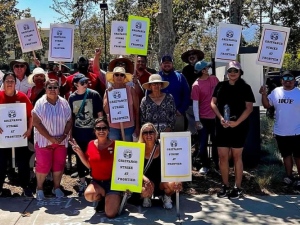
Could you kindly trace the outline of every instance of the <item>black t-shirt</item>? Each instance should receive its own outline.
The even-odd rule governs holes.
[[[72,110],[73,122],[72,136],[74,137],[76,141],[85,141],[85,142],[93,140],[95,137],[93,127],[94,129],[94,123],[98,116],[99,112],[103,111],[103,102],[99,94],[95,90],[88,89],[88,92],[84,106],[80,113],[78,114],[80,108],[85,95],[86,94],[80,94],[80,95],[75,92],[69,97],[69,102],[71,110]]]
[[[251,88],[250,85],[249,85],[242,80],[238,80],[234,85],[229,84],[229,81],[227,81],[219,82],[214,91],[213,96],[217,98],[217,106],[221,115],[224,116],[224,107],[227,103],[230,109],[230,118],[232,121],[236,121],[242,114],[246,108],[246,102],[255,102],[255,98]]]
[[[198,75],[194,73],[194,66],[190,65],[188,65],[183,68],[182,73],[185,77],[187,81],[191,91],[192,91],[192,86],[197,79],[198,79]],[[194,104],[193,103],[192,99],[190,99],[190,105]]]

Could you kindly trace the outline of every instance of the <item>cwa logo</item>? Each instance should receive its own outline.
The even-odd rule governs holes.
[[[11,118],[15,118],[17,115],[15,110],[10,110],[8,113],[8,117]]]
[[[24,24],[23,27],[23,28],[25,31],[30,29],[29,25],[28,24]]]
[[[118,32],[123,32],[124,28],[123,26],[120,26],[117,28]]]
[[[178,143],[177,140],[171,140],[170,144],[172,148],[173,147],[177,147]]]
[[[63,33],[61,30],[58,30],[57,33],[57,35],[61,36]]]
[[[141,29],[142,27],[142,23],[140,22],[136,22],[135,28],[136,26],[137,29]]]
[[[124,158],[126,159],[130,159],[132,156],[132,150],[128,149],[125,149],[123,153]]]
[[[226,37],[228,38],[232,38],[234,36],[234,32],[232,30],[228,30],[226,33]]]
[[[271,39],[275,41],[279,39],[279,33],[277,32],[272,32],[270,36]]]
[[[116,90],[116,91],[113,92],[113,97],[116,99],[120,99],[121,97],[121,92]]]

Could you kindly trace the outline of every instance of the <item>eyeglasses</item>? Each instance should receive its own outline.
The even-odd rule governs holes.
[[[114,76],[119,77],[120,76],[121,77],[125,77],[125,74],[123,74],[115,73]]]
[[[5,83],[9,84],[10,83],[15,83],[15,80],[5,80]]]
[[[284,79],[282,80],[286,81],[290,81],[294,80],[294,77],[288,76],[282,78]]]
[[[24,68],[26,66],[23,64],[18,64],[14,65],[14,68]]]
[[[228,69],[227,72],[230,73],[238,73],[240,71],[237,69]]]
[[[152,86],[161,85],[163,84],[159,82],[155,82],[157,83],[151,83]]]
[[[94,129],[97,131],[104,131],[108,130],[108,127],[106,126],[102,127],[95,127]]]
[[[54,90],[52,89],[57,90],[58,88],[58,86],[48,86],[47,89],[50,90]]]
[[[124,62],[118,62],[114,65],[119,66],[126,66],[126,63]]]
[[[149,130],[151,131],[144,131],[143,130],[142,135],[151,135],[155,133],[155,131],[153,130]]]

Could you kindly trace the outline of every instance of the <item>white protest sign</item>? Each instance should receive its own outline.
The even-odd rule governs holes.
[[[216,50],[215,61],[218,62],[227,62],[231,61],[236,60],[239,49],[240,43],[241,34],[242,30],[242,26],[233,24],[230,24],[220,23],[218,31],[217,45]]]
[[[20,20],[15,21],[15,24],[20,43],[21,48],[23,53],[41,49],[43,48],[39,33],[36,22],[34,17],[30,17],[32,18],[28,18]]]
[[[5,74],[0,70],[0,86],[1,86],[3,82],[3,78]]]
[[[114,89],[111,91],[107,91],[107,94],[109,106],[109,116],[111,123],[115,123],[124,122],[130,121],[130,117],[128,103],[126,87],[121,89]]]
[[[126,52],[126,46],[127,28],[127,24],[129,23],[122,21],[112,21],[111,27],[111,31],[110,50],[110,54],[128,55]]]
[[[192,179],[191,151],[191,137],[190,132],[163,132],[160,134],[161,140],[161,182],[174,182],[191,181]]]
[[[264,26],[260,43],[260,46],[258,51],[258,55],[256,63],[260,65],[278,68],[281,68],[283,62],[287,44],[289,37],[290,32],[290,28],[271,25],[264,25]]]
[[[111,187],[112,190],[124,191],[129,190],[133,192],[141,193],[142,187],[143,169],[144,165],[145,143],[137,143],[117,141],[115,143],[114,160]]]
[[[70,24],[51,24],[50,27],[49,49],[48,60],[50,61],[69,62],[73,61],[73,57],[74,37],[74,32],[75,26]]]
[[[27,146],[27,138],[25,139],[24,140],[23,135],[27,130],[26,104],[24,103],[16,103],[12,104],[0,104],[0,127],[3,131],[3,132],[0,136],[0,148],[7,148]]]

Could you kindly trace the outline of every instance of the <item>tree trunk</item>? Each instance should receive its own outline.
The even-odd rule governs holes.
[[[158,60],[159,62],[163,55],[170,55],[173,59],[173,55],[175,46],[175,34],[173,26],[172,13],[172,0],[160,0],[160,10],[157,16],[157,20],[159,36],[159,45]]]
[[[230,5],[230,23],[232,24],[236,24],[241,25],[242,14],[243,6],[243,0],[231,0]]]

